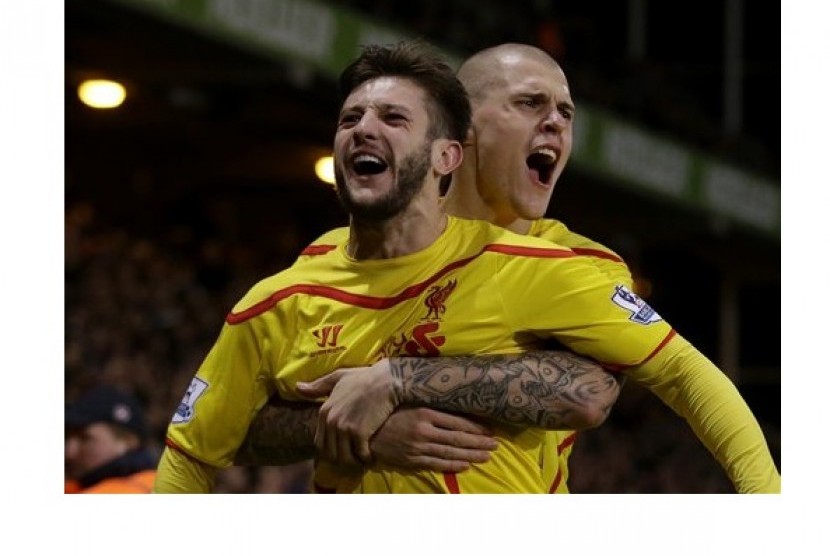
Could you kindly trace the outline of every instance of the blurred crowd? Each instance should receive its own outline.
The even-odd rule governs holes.
[[[166,230],[145,233],[108,219],[90,202],[75,201],[67,204],[65,224],[65,384],[67,401],[74,399],[94,384],[113,384],[133,394],[145,406],[150,449],[160,455],[166,427],[191,377],[216,338],[226,313],[243,293],[258,280],[290,264],[303,246],[314,237],[289,218],[273,223],[274,233],[260,238],[260,244],[230,234],[226,237],[181,223]],[[574,450],[571,485],[572,492],[731,492],[731,487],[718,466],[683,422],[652,396],[629,383],[606,424],[596,430],[581,434]],[[220,475],[217,492],[306,492],[309,469],[308,463],[280,468],[230,468]],[[780,425],[762,422],[774,455],[780,453]]]

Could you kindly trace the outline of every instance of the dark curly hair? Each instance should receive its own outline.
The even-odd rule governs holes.
[[[427,110],[430,117],[429,138],[446,137],[463,142],[466,138],[471,122],[471,107],[467,93],[449,65],[426,43],[417,40],[401,42],[390,46],[372,45],[366,46],[360,56],[342,71],[338,82],[342,103],[354,89],[369,80],[385,76],[395,76],[407,78],[418,84],[426,93],[428,100]]]

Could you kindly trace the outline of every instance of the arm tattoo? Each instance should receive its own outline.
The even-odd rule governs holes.
[[[400,397],[403,403],[424,406],[451,412],[479,415],[504,424],[531,426],[547,429],[580,429],[596,427],[604,421],[619,393],[619,385],[615,377],[590,360],[564,351],[537,352],[512,355],[468,356],[429,358],[390,358],[391,371],[401,386]]]
[[[399,388],[396,397],[405,404],[423,406],[450,412],[481,416],[500,423],[549,429],[583,429],[598,426],[607,416],[619,393],[619,385],[615,376],[603,370],[591,360],[566,352],[532,352],[516,355],[494,355],[423,358],[393,358],[388,361]],[[304,402],[289,402],[273,397],[254,419],[234,461],[238,465],[284,465],[315,457],[314,437],[320,404]]]
[[[320,404],[303,402],[290,402],[273,398],[263,407],[252,423],[244,440],[237,453],[234,463],[238,465],[284,465],[315,457],[316,452],[314,442],[315,431]]]

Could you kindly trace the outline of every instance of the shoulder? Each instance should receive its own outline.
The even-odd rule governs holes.
[[[453,231],[457,237],[462,237],[465,242],[478,244],[482,251],[508,255],[525,256],[539,256],[570,257],[575,254],[567,247],[543,237],[518,234],[485,221],[455,218],[457,225]]]
[[[348,240],[349,234],[349,227],[340,227],[328,231],[323,234],[311,242],[300,254],[300,260],[306,257],[321,255],[333,250],[339,245]]]
[[[274,307],[277,303],[291,294],[292,286],[296,286],[306,274],[303,270],[307,265],[299,261],[291,267],[259,281],[246,292],[234,306],[226,318],[227,324],[237,324],[259,315]]]
[[[227,324],[238,324],[268,312],[284,301],[296,298],[300,294],[319,291],[341,271],[343,266],[343,257],[340,249],[331,249],[313,256],[301,257],[290,267],[261,280],[249,289],[234,306],[226,318]]]
[[[594,240],[570,230],[565,224],[560,221],[552,219],[541,219],[534,222],[529,233],[537,237],[543,238],[572,249],[576,254],[601,258],[623,263],[623,259],[612,249]]]
[[[542,218],[533,221],[529,230],[528,235],[545,238],[553,242],[562,243],[571,237],[572,233],[563,222],[555,219]]]

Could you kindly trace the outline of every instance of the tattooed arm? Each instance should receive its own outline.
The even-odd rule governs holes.
[[[405,393],[400,396],[402,403],[424,406],[419,408],[400,407],[385,421],[371,440],[371,451],[378,461],[397,466],[451,472],[463,471],[471,464],[486,461],[495,444],[485,426],[460,416],[435,410],[441,409],[455,413],[465,413],[511,424],[558,429],[582,429],[598,426],[606,417],[619,392],[619,387],[613,376],[592,361],[567,352],[538,352],[518,355],[424,358],[398,358],[389,360],[389,373],[394,370]],[[234,462],[241,465],[282,465],[315,456],[314,438],[320,404],[288,402],[273,400],[256,416]],[[312,396],[324,396],[345,374],[355,370],[340,370],[325,382],[305,391]],[[374,399],[359,397],[358,402],[373,406]]]
[[[470,356],[435,358],[405,358],[389,360],[389,372],[397,404],[423,405],[438,409],[480,416],[503,424],[529,426],[552,430],[561,429],[579,430],[597,427],[604,422],[619,393],[619,384],[615,377],[590,360],[567,352],[546,352],[536,351],[518,355]]]
[[[314,434],[320,407],[320,403],[308,402],[291,402],[274,397],[262,408],[253,421],[242,444],[237,452],[234,463],[238,465],[284,465],[312,458],[316,455],[314,440]]]
[[[298,384],[298,391],[310,397],[330,396],[321,408],[315,434],[315,443],[319,455],[341,462],[355,464],[371,460],[370,439],[395,409],[402,404],[428,406],[435,409],[482,417],[504,424],[553,429],[584,429],[599,426],[606,418],[619,393],[619,382],[591,360],[565,352],[530,352],[517,355],[468,356],[429,358],[401,358],[385,359],[370,367],[338,370],[309,384]]]
[[[421,407],[399,407],[389,416],[369,443],[375,460],[397,467],[440,472],[460,472],[469,468],[470,464],[486,462],[497,445],[486,426],[461,416]],[[274,397],[256,416],[234,461],[235,465],[285,465],[312,458],[316,455],[314,436],[321,403],[305,403],[287,402]]]

